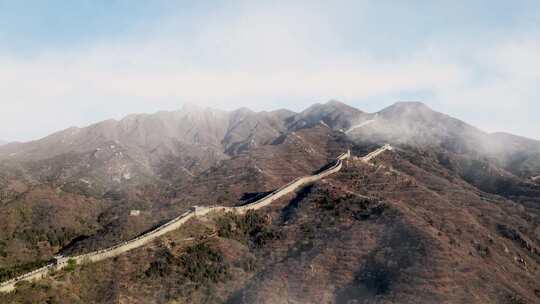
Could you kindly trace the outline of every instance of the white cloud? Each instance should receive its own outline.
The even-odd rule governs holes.
[[[438,101],[442,103],[445,109],[459,113],[467,120],[489,131],[501,131],[512,132],[532,137],[539,138],[540,126],[536,117],[540,110],[538,100],[540,93],[537,85],[540,80],[540,45],[536,40],[528,39],[509,39],[500,42],[493,48],[471,50],[471,56],[475,66],[470,67],[463,64],[464,76],[456,86],[447,86],[443,83],[436,89]],[[479,65],[488,75],[482,75],[480,81],[474,79]]]
[[[299,8],[291,11],[252,11],[233,18],[219,18],[194,34],[167,33],[145,41],[117,41],[69,52],[58,50],[28,58],[0,56],[0,138],[29,140],[72,125],[84,125],[99,120],[131,113],[180,108],[183,102],[194,102],[227,109],[246,106],[259,110],[286,107],[298,110],[313,102],[337,98],[349,102],[385,96],[399,97],[405,91],[431,91],[434,99],[424,101],[481,127],[491,130],[508,130],[531,136],[538,133],[540,125],[518,117],[529,107],[540,111],[536,104],[540,48],[536,40],[502,40],[493,48],[472,47],[471,52],[466,54],[437,47],[422,47],[397,57],[382,57],[361,48],[344,50],[342,46],[346,38],[336,34],[324,15],[309,12],[299,12]],[[492,118],[507,117],[510,111],[515,119],[506,118],[506,124],[514,124],[508,128]]]

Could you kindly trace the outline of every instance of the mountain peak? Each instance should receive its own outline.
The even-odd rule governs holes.
[[[325,105],[334,106],[349,106],[344,103],[340,101],[333,99],[330,100],[325,103]]]
[[[422,108],[431,109],[425,103],[418,101],[399,101],[390,106],[391,107],[412,108]]]
[[[378,112],[384,116],[395,117],[423,115],[427,115],[432,116],[435,112],[429,107],[425,104],[421,102],[415,101],[401,101],[393,104]]]
[[[328,107],[334,109],[338,109],[342,111],[357,112],[362,112],[362,111],[347,104],[337,100],[331,100],[322,105],[324,107]]]

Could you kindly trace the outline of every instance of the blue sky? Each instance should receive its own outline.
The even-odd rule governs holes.
[[[0,140],[32,140],[71,126],[82,126],[109,118],[119,118],[130,113],[180,109],[185,102],[226,109],[245,106],[257,110],[284,108],[300,110],[315,102],[337,99],[367,111],[376,111],[399,100],[419,100],[438,110],[462,119],[487,131],[505,131],[540,139],[540,88],[540,5],[535,1],[206,1],[23,1],[0,1]]]

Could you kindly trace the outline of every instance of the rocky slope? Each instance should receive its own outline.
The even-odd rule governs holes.
[[[119,303],[447,303],[535,303],[540,301],[540,212],[540,142],[507,134],[488,134],[454,118],[432,110],[420,103],[398,103],[376,113],[366,113],[336,101],[315,105],[300,113],[281,111],[256,113],[245,109],[229,112],[187,107],[180,111],[130,116],[120,121],[108,121],[85,128],[66,130],[32,143],[10,144],[0,148],[0,223],[0,275],[14,273],[58,253],[71,254],[102,248],[133,237],[195,205],[237,205],[255,199],[298,176],[308,174],[349,148],[355,157],[362,156],[384,143],[391,143],[396,149],[381,156],[374,167],[353,158],[338,174],[246,217],[223,214],[204,222],[194,222],[150,246],[136,250],[117,259],[62,272],[38,284],[22,286],[17,293],[2,296],[2,302]],[[138,216],[129,215],[131,210],[141,210]]]

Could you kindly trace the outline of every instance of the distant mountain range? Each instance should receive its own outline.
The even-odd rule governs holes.
[[[514,173],[524,176],[540,175],[540,166],[532,165],[531,160],[539,160],[540,145],[539,141],[502,133],[489,134],[452,117],[434,111],[420,102],[399,102],[376,113],[366,113],[335,100],[324,104],[316,104],[299,113],[286,110],[266,112],[254,112],[245,108],[229,112],[189,105],[178,111],[131,115],[119,121],[108,120],[83,128],[70,128],[36,141],[11,144],[0,148],[0,160],[43,160],[66,154],[102,154],[110,150],[121,151],[124,161],[135,162],[139,170],[154,175],[157,166],[164,160],[171,157],[196,160],[204,168],[218,160],[230,158],[257,146],[268,144],[285,134],[320,124],[342,133],[355,142],[403,144],[421,147],[440,147],[457,154],[474,153],[496,159]]]
[[[540,301],[540,178],[540,141],[503,133],[488,133],[418,102],[399,102],[372,114],[337,101],[314,105],[298,113],[287,110],[256,112],[243,108],[230,112],[188,105],[178,111],[131,115],[121,120],[108,120],[82,128],[70,128],[32,142],[3,144],[0,149],[0,278],[7,277],[60,253],[67,255],[104,248],[135,237],[196,205],[240,205],[265,195],[297,177],[313,173],[350,148],[352,155],[339,173],[257,212],[244,216],[221,215],[207,222],[193,222],[181,231],[119,259],[85,267],[46,281],[47,285],[27,286],[21,291],[0,299],[2,303],[26,302],[29,296],[39,302],[74,297],[80,302],[109,303],[115,299],[138,299],[142,302],[170,301],[193,303],[376,303],[534,303]],[[395,148],[377,158],[374,165],[361,162],[360,157],[387,143]]]

